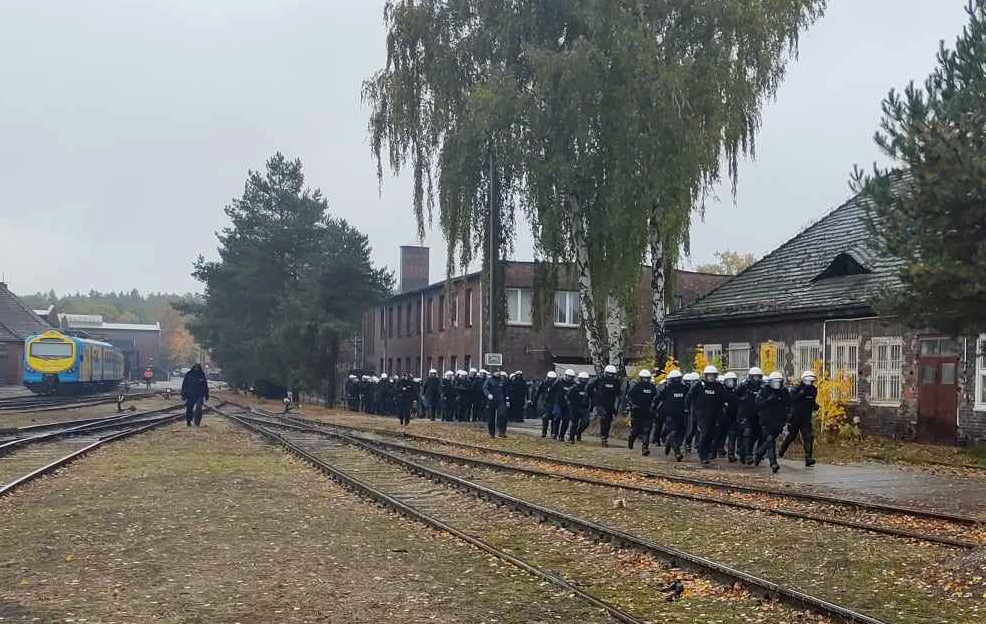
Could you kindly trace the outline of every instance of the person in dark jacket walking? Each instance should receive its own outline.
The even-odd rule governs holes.
[[[446,371],[441,383],[442,403],[442,420],[445,422],[450,422],[454,420],[455,416],[455,400],[454,373],[451,371]]]
[[[473,401],[473,381],[467,375],[466,371],[458,370],[454,384],[456,405],[456,420],[459,422],[466,422],[469,418],[469,414]]]
[[[608,440],[613,420],[619,407],[620,395],[620,383],[617,377],[617,368],[611,364],[605,367],[603,375],[594,379],[589,383],[587,388],[594,415],[600,422],[600,431],[601,443],[602,447],[608,447]]]
[[[194,364],[184,376],[181,389],[181,396],[186,403],[186,426],[191,426],[194,420],[195,426],[200,426],[202,417],[203,402],[209,399],[209,390],[207,378],[200,364]]]
[[[703,465],[709,465],[714,454],[716,424],[719,420],[726,403],[725,389],[722,384],[718,382],[718,371],[715,366],[709,365],[703,371],[703,379],[692,385],[686,398],[686,406],[691,412],[694,421],[698,428],[698,454]]]
[[[723,384],[726,396],[726,402],[717,427],[716,443],[714,447],[720,455],[727,457],[729,462],[734,464],[737,460],[736,451],[738,438],[742,436],[742,431],[737,428],[737,402],[736,395],[738,378],[735,372],[727,372],[724,378]]]
[[[806,371],[802,374],[801,383],[791,391],[791,408],[790,419],[788,423],[788,433],[780,447],[779,455],[783,458],[787,450],[800,433],[804,448],[805,456],[805,466],[810,467],[816,463],[813,454],[813,446],[814,440],[812,420],[813,412],[819,409],[817,399],[816,374],[812,371]]]
[[[680,462],[684,459],[680,448],[684,439],[687,422],[685,404],[688,388],[682,381],[683,377],[681,371],[676,369],[669,372],[667,376],[667,381],[658,390],[654,400],[653,410],[664,423],[664,427],[666,431],[665,442],[665,456],[674,450],[676,461]]]
[[[556,416],[559,420],[559,426],[555,439],[560,442],[564,442],[566,433],[571,422],[571,411],[569,407],[567,398],[568,392],[576,383],[576,372],[572,369],[567,369],[561,382],[561,391],[558,393],[556,407]]]
[[[359,404],[358,377],[354,374],[350,374],[346,380],[344,389],[346,402],[348,410],[352,412],[358,411]]]
[[[575,444],[576,440],[581,441],[582,433],[590,424],[590,400],[588,390],[589,374],[585,372],[579,372],[576,383],[572,385],[566,393],[566,401],[570,416],[571,428],[569,435],[569,444]]]
[[[398,415],[401,424],[406,426],[410,423],[412,406],[417,394],[417,390],[416,385],[411,377],[410,373],[405,373],[403,377],[398,380],[395,385],[395,396]]]
[[[737,430],[741,432],[738,448],[739,459],[742,464],[752,465],[754,461],[754,454],[761,436],[760,422],[756,404],[756,399],[763,385],[763,373],[759,367],[754,367],[749,370],[747,378],[738,386],[735,396],[737,407]]]
[[[486,378],[482,388],[485,401],[488,406],[487,416],[488,432],[491,438],[497,437],[506,438],[507,419],[506,415],[505,372],[495,372]]]
[[[776,456],[776,439],[781,432],[789,417],[791,402],[790,392],[784,387],[784,376],[779,372],[775,371],[770,374],[769,383],[763,386],[757,398],[756,403],[762,431],[762,440],[756,454],[755,465],[759,465],[766,455],[775,474],[780,469]]]
[[[438,371],[430,368],[427,379],[423,383],[422,395],[424,400],[423,403],[423,415],[430,419],[431,421],[435,421],[439,408],[441,396],[441,381],[438,376]]]
[[[686,425],[683,442],[683,448],[685,453],[691,453],[693,445],[695,441],[698,429],[694,416],[691,411],[689,406],[686,401],[685,411],[686,417]],[[691,372],[683,375],[683,382],[689,389],[701,380],[697,372]]]
[[[638,372],[638,380],[630,386],[627,392],[626,400],[631,419],[631,430],[628,441],[628,448],[632,450],[637,439],[642,439],[642,455],[647,457],[650,453],[649,447],[650,441],[650,431],[653,423],[652,404],[656,394],[656,389],[651,380],[651,374],[649,370],[644,369]]]
[[[551,429],[553,408],[550,399],[553,386],[557,383],[557,374],[553,371],[549,371],[546,376],[545,380],[540,384],[534,394],[533,401],[537,415],[541,418],[542,426],[542,438],[546,438],[550,427]]]

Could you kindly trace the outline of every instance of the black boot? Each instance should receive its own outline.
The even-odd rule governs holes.
[[[806,467],[810,467],[814,466],[816,462],[813,456],[813,440],[809,440],[805,442],[805,463]]]

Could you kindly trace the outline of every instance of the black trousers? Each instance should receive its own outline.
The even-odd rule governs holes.
[[[614,413],[611,411],[607,411],[606,408],[597,405],[594,409],[595,415],[600,421],[600,436],[603,442],[607,442],[608,440],[614,417]]]
[[[493,437],[497,434],[505,438],[507,425],[507,409],[503,402],[496,401],[490,402],[489,406],[487,422],[489,436]]]
[[[654,444],[659,445],[665,432],[665,415],[659,413],[655,415],[654,424],[652,428],[652,441]]]
[[[566,411],[567,411],[564,406],[555,404],[557,405],[552,406],[551,421],[551,434],[553,439],[559,439],[559,430]]]
[[[813,455],[813,448],[814,438],[811,414],[804,416],[792,416],[788,424],[788,433],[785,437],[781,445],[780,454],[783,457],[787,450],[800,434],[804,448],[806,459],[811,459]]]
[[[467,396],[460,396],[457,398],[456,409],[456,420],[460,422],[467,422],[469,419],[469,414],[472,403],[471,397]]]
[[[776,442],[781,432],[781,427],[773,426],[762,426],[762,435],[756,455],[757,459],[762,461],[765,455],[772,467],[778,465],[776,450]]]
[[[717,455],[722,455],[722,450],[727,450],[729,457],[735,457],[735,437],[733,434],[735,427],[735,413],[724,412],[717,420],[716,427],[715,442],[713,452]],[[731,443],[731,449],[725,448]]]
[[[446,396],[443,401],[442,406],[442,420],[447,422],[455,419],[455,402],[454,397]]]
[[[742,435],[739,447],[739,454],[742,461],[748,462],[752,460],[758,450],[759,442],[762,438],[762,434],[758,414],[752,414],[740,419],[738,426],[742,431]]]
[[[683,441],[685,446],[690,450],[695,446],[695,442],[697,435],[698,428],[697,428],[694,415],[689,412],[686,416],[686,424]]]
[[[576,408],[572,408],[570,411],[571,428],[568,440],[573,441],[577,439],[580,441],[583,433],[588,427],[590,423],[590,413],[588,409]]]
[[[545,407],[544,411],[542,411],[541,415],[542,433],[542,437],[547,437],[548,432],[551,428],[552,421],[552,417],[551,412],[549,407]]]
[[[713,413],[700,413],[696,415],[696,422],[698,430],[698,452],[699,456],[702,461],[710,460],[714,454],[714,449],[716,438],[716,432],[717,414]]]
[[[405,425],[409,424],[411,417],[411,411],[413,400],[409,399],[399,399],[397,402],[398,414],[401,424]]]
[[[635,443],[638,438],[642,440],[642,453],[646,454],[649,453],[650,435],[653,424],[653,416],[647,411],[634,411],[631,415],[631,429],[628,441],[628,446],[632,449]]]
[[[199,397],[197,398],[191,398],[186,400],[186,421],[189,426],[193,423],[197,426],[201,425],[204,397]]]
[[[679,415],[681,416],[666,415],[664,420],[665,432],[665,452],[668,453],[673,449],[675,453],[676,457],[681,455],[681,448],[684,438],[687,424],[684,414]]]
[[[422,417],[428,417],[431,421],[435,421],[439,410],[439,398],[437,396],[428,398],[424,401]]]

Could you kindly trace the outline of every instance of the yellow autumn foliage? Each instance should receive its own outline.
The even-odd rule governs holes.
[[[817,360],[813,365],[815,371],[819,373],[818,382],[818,394],[816,400],[820,407],[817,413],[817,420],[823,430],[831,439],[848,434],[855,434],[857,429],[848,419],[848,408],[851,400],[852,382],[845,371],[837,371],[833,377],[827,370],[823,370],[823,362]]]
[[[771,342],[760,343],[758,356],[759,366],[766,375],[778,370],[778,344]]]

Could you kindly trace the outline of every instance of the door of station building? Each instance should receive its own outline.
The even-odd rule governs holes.
[[[918,363],[919,386],[918,391],[918,405],[919,411],[918,434],[920,441],[925,442],[950,445],[956,443],[957,427],[956,419],[958,396],[957,375],[960,358],[960,347],[956,340],[945,338],[929,338],[921,340],[920,353]]]

